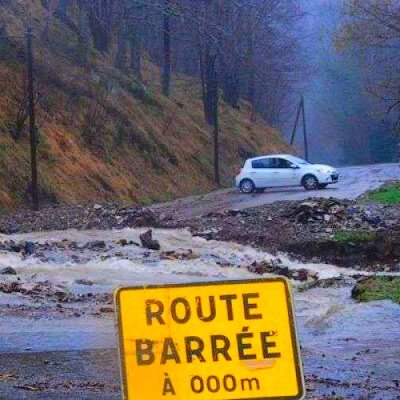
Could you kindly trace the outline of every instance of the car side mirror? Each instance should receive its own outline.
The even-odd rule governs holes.
[[[290,168],[295,169],[300,169],[300,167],[294,164],[291,164]]]

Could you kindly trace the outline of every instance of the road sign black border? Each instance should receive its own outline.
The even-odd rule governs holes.
[[[122,326],[122,320],[120,310],[120,297],[122,292],[126,291],[171,288],[177,288],[201,286],[209,286],[233,284],[248,284],[264,282],[268,283],[273,282],[281,282],[284,284],[287,301],[288,314],[291,331],[291,337],[293,345],[293,353],[296,364],[296,375],[299,386],[299,393],[294,396],[263,397],[240,399],[220,399],[223,400],[301,400],[305,398],[305,387],[303,370],[298,341],[296,324],[293,313],[294,308],[289,281],[284,277],[279,277],[275,278],[252,279],[246,280],[231,280],[204,282],[195,282],[176,284],[143,285],[141,286],[121,287],[115,290],[114,298],[115,302],[116,323],[120,363],[121,387],[123,391],[123,398],[126,400],[148,400],[146,399],[129,399],[126,378],[126,367],[125,363],[124,350]]]

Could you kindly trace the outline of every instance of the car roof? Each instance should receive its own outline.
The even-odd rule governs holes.
[[[292,155],[288,154],[270,154],[268,155],[260,156],[247,159],[246,161],[253,161],[262,159],[267,158],[280,158],[289,159],[293,157]]]

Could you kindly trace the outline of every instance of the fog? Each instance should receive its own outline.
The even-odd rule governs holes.
[[[302,7],[307,14],[304,21],[301,44],[302,57],[304,64],[304,86],[295,93],[295,100],[300,101],[300,95],[304,92],[309,143],[310,161],[332,163],[340,165],[370,163],[392,161],[394,148],[393,123],[384,119],[384,112],[375,98],[366,91],[364,68],[356,51],[339,52],[335,47],[334,39],[343,22],[343,0],[302,0]],[[294,123],[296,110],[294,108],[292,115],[282,126],[288,138]],[[296,146],[301,154],[304,150],[302,140],[302,127],[300,124],[297,134]]]

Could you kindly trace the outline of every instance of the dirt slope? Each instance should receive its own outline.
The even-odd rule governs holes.
[[[119,200],[143,204],[209,190],[213,187],[212,178],[212,137],[210,128],[204,123],[199,85],[191,77],[173,76],[171,100],[163,97],[159,85],[159,68],[148,60],[143,63],[144,85],[138,84],[132,71],[120,71],[113,67],[112,57],[99,54],[93,48],[86,63],[80,62],[79,41],[73,15],[67,25],[52,17],[45,32],[45,12],[39,0],[32,1],[0,2],[0,26],[7,35],[23,36],[27,15],[32,16],[35,35],[35,68],[37,75],[37,92],[40,181],[43,193],[47,200],[55,199],[61,202],[102,200]],[[24,54],[24,41],[18,38],[0,43],[0,206],[11,207],[20,205],[26,197],[29,175],[29,140],[26,126],[20,131],[17,124],[23,120],[24,110],[21,106],[24,96],[25,79]],[[221,159],[223,182],[228,185],[241,163],[241,158],[251,153],[264,153],[288,150],[287,146],[276,130],[265,125],[259,118],[252,123],[248,106],[242,103],[239,111],[221,103]]]

